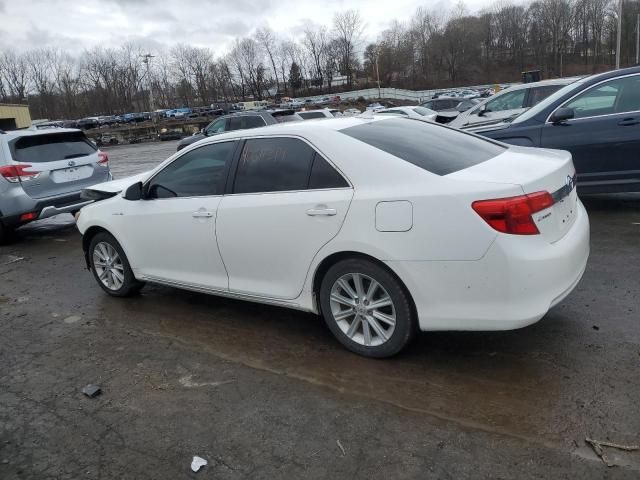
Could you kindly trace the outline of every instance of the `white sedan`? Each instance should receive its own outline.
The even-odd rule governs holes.
[[[576,194],[574,165],[568,152],[511,147],[439,125],[407,118],[376,116],[329,119],[321,122],[300,122],[226,133],[197,142],[172,156],[152,171],[139,176],[94,186],[83,195],[96,201],[82,209],[77,220],[88,265],[102,290],[113,296],[133,295],[149,282],[291,308],[321,314],[338,340],[351,351],[374,358],[395,355],[421,330],[507,330],[534,323],[571,292],[583,275],[589,251],[589,224],[587,214]]]
[[[435,122],[438,115],[436,111],[420,106],[405,106],[403,107],[395,107],[389,108],[382,110],[377,111],[376,114],[381,115],[395,115],[406,116],[410,118],[414,118],[423,120],[427,120]]]

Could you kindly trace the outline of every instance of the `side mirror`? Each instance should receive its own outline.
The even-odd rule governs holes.
[[[477,115],[480,117],[484,116],[487,112],[487,109],[486,104],[484,105],[482,105],[479,110]]]
[[[207,132],[205,128],[201,128],[200,131],[201,134],[205,136],[207,136]]]
[[[551,115],[550,120],[553,124],[559,124],[566,120],[574,118],[575,114],[574,109],[570,108],[563,107],[558,109]]]
[[[126,189],[124,197],[125,199],[133,201],[142,199],[143,195],[142,194],[143,186],[142,182],[137,182]]]

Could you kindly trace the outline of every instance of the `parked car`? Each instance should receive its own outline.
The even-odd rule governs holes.
[[[582,193],[631,192],[640,191],[640,66],[589,76],[567,85],[517,117],[496,125],[474,129],[477,133],[510,144],[568,150],[572,153],[576,169],[578,185]]]
[[[6,240],[14,229],[28,222],[67,212],[73,213],[89,202],[80,199],[80,191],[89,186],[110,180],[111,176],[107,154],[97,149],[80,130],[57,128],[45,130],[19,130],[8,132],[0,131],[0,240]]]
[[[478,125],[496,123],[512,116],[516,116],[535,105],[564,86],[574,82],[577,78],[565,78],[518,85],[503,91],[481,102],[474,108],[458,115],[456,119],[451,121],[450,125],[457,128],[467,128]]]
[[[376,112],[382,110],[386,108],[385,106],[377,102],[367,105],[366,110]]]
[[[182,139],[177,146],[178,151],[204,138],[235,130],[242,130],[256,128],[279,123],[284,123],[288,121],[303,121],[302,117],[292,110],[286,110],[263,111],[254,111],[240,112],[227,115],[218,118],[198,133]]]
[[[76,124],[79,129],[86,130],[96,128],[98,128],[100,124],[98,118],[96,117],[88,117],[80,119],[76,123]]]
[[[297,113],[303,120],[306,120],[322,118],[334,118],[334,116],[329,109],[320,109],[316,110],[301,111]]]
[[[429,100],[421,105],[423,107],[428,109],[437,111],[438,115],[436,121],[440,123],[446,124],[451,122],[458,117],[460,113],[466,111],[482,101],[478,98],[468,99],[457,97],[441,97],[441,98]]]
[[[406,106],[404,107],[396,107],[379,110],[375,113],[378,115],[397,115],[406,116],[410,118],[416,118],[423,120],[435,121],[439,113],[420,106]]]
[[[444,111],[453,111],[463,101],[457,97],[442,96],[437,98],[429,100],[419,105],[423,107],[437,112]]]
[[[180,108],[175,110],[175,112],[173,116],[177,119],[182,118],[182,119],[186,118],[192,113],[192,109],[190,108]]]
[[[364,356],[386,357],[403,350],[418,330],[508,330],[535,323],[575,288],[585,270],[589,249],[589,221],[574,189],[564,181],[575,172],[569,152],[513,148],[431,122],[376,116],[302,122],[225,134],[203,140],[199,145],[173,156],[153,170],[140,176],[90,187],[91,198],[103,199],[83,208],[77,220],[88,266],[101,289],[116,298],[136,294],[146,281],[322,314],[330,330],[345,347]]]
[[[355,108],[348,108],[343,111],[343,116],[352,116],[359,115],[362,113],[359,109]]]

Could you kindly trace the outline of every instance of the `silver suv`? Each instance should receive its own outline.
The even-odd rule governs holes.
[[[80,199],[80,193],[83,188],[112,179],[109,167],[107,154],[98,150],[80,130],[55,128],[46,130],[21,130],[6,132],[0,130],[0,242],[7,239],[14,229],[31,221],[50,217],[62,213],[74,213],[91,201]]]

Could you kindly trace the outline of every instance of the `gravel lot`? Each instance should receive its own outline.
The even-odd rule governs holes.
[[[358,357],[339,347],[319,318],[304,313],[148,285],[139,297],[117,300],[104,294],[84,267],[79,235],[69,215],[26,226],[15,243],[0,249],[0,479],[20,479],[337,478],[423,478],[446,479],[473,478],[640,478],[640,453],[605,449],[608,459],[617,466],[608,468],[584,441],[588,438],[630,445],[640,445],[640,294],[640,196],[629,195],[584,198],[592,223],[592,251],[586,274],[575,292],[537,324],[518,331],[494,333],[425,333],[401,356],[379,362]],[[146,171],[175,152],[175,142],[113,147],[108,150],[115,177]],[[89,382],[102,386],[102,394],[90,400],[79,391]],[[194,454],[207,459],[209,464],[195,475],[189,467]]]

